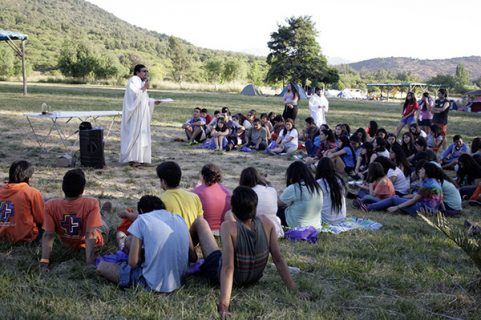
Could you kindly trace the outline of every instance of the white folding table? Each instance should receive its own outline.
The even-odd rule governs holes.
[[[79,119],[81,122],[91,120],[95,121],[101,117],[113,117],[108,129],[105,139],[109,136],[112,127],[116,118],[122,115],[121,111],[61,111],[57,112],[51,112],[46,114],[38,113],[31,113],[25,114],[37,142],[41,148],[45,145],[51,135],[56,130],[65,149],[68,149],[68,139],[77,133],[78,130],[67,136],[64,132],[60,120],[66,119],[65,124],[69,123],[73,119]],[[35,129],[31,119],[40,119],[42,120],[48,119],[52,122],[48,132],[43,141]]]

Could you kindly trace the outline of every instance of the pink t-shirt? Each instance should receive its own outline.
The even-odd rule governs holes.
[[[196,187],[191,191],[196,194],[197,194],[201,201],[204,213],[204,217],[209,224],[211,230],[219,230],[222,222],[224,218],[225,213],[231,209],[230,203],[231,197],[231,192],[226,187],[219,183],[216,183],[210,186],[203,184]]]

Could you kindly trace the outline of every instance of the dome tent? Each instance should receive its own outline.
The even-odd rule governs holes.
[[[305,91],[300,85],[296,84],[294,84],[299,94],[299,98],[302,99],[308,99],[307,95],[306,95]],[[280,96],[284,96],[287,91],[287,87],[289,86],[286,86],[279,95]]]
[[[259,89],[255,86],[252,84],[246,85],[243,89],[240,94],[242,95],[255,96],[261,96],[263,95],[260,89]]]

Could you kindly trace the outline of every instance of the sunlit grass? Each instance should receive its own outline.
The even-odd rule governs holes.
[[[364,214],[349,207],[349,214],[372,219],[384,224],[378,232],[354,231],[338,235],[320,234],[317,244],[281,242],[281,250],[289,265],[298,267],[303,271],[294,277],[301,290],[311,292],[312,301],[299,301],[295,295],[285,289],[274,268],[269,265],[259,285],[233,290],[232,310],[239,319],[428,319],[478,319],[480,313],[481,289],[474,281],[478,270],[459,249],[419,220],[404,216],[379,213]],[[156,295],[137,288],[122,291],[95,276],[94,270],[84,267],[82,253],[64,251],[56,241],[52,258],[52,273],[43,277],[36,271],[41,248],[37,245],[16,245],[0,244],[0,312],[2,319],[20,318],[97,319],[111,318],[210,319],[216,316],[215,305],[219,295],[219,288],[212,288],[203,279],[189,278],[181,289],[170,295]],[[283,111],[280,97],[246,97],[235,94],[208,93],[167,90],[151,90],[151,97],[175,99],[173,103],[160,105],[155,112],[152,126],[154,162],[173,160],[179,162],[183,170],[182,186],[189,188],[197,183],[201,166],[210,161],[217,163],[223,170],[224,182],[230,188],[236,187],[241,169],[252,164],[266,174],[279,192],[285,187],[285,170],[290,162],[283,158],[274,158],[261,154],[227,153],[220,155],[173,142],[173,138],[184,137],[179,125],[191,115],[193,107],[204,106],[212,112],[227,104],[232,111],[244,112],[254,108],[258,112]],[[61,178],[68,169],[54,167],[56,157],[64,152],[55,139],[49,145],[53,152],[46,153],[33,142],[24,113],[39,112],[41,103],[48,102],[54,110],[121,110],[123,88],[57,85],[30,85],[28,95],[24,98],[19,84],[0,83],[0,129],[0,175],[5,180],[11,161],[24,157],[36,165],[33,185],[41,190],[46,198],[61,197]],[[84,168],[88,182],[85,194],[114,202],[114,212],[135,206],[138,199],[145,194],[160,194],[159,183],[155,176],[155,168],[135,169],[117,164],[119,149],[118,121],[105,144],[106,168],[102,170]],[[370,119],[376,120],[389,131],[393,131],[399,120],[400,103],[330,100],[329,124],[350,123],[352,130],[367,126]],[[451,112],[449,134],[462,134],[467,142],[481,134],[481,115]],[[460,219],[453,219],[453,224],[461,224],[465,218],[480,222],[481,213],[469,207]],[[307,116],[307,102],[302,101],[300,110],[298,126],[303,127],[302,119]],[[48,127],[47,122],[38,121],[34,123],[43,135]],[[112,235],[102,253],[115,250],[114,240]],[[119,220],[114,214],[107,219],[113,229]],[[74,131],[78,123],[71,121],[69,129]],[[98,123],[106,127],[109,121],[103,120]]]

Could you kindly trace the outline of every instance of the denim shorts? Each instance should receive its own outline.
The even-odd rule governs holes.
[[[413,114],[412,116],[411,116],[407,118],[402,118],[400,121],[402,124],[407,125],[405,124],[410,125],[416,123],[416,120]]]

